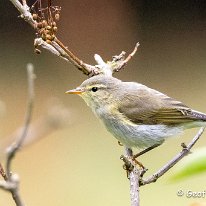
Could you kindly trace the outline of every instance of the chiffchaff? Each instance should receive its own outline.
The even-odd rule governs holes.
[[[122,144],[128,147],[147,148],[152,148],[163,143],[166,138],[179,134],[184,130],[188,128],[198,127],[206,125],[206,114],[192,110],[181,102],[169,97],[166,95],[139,83],[131,82],[124,82],[116,78],[103,75],[99,75],[90,78],[85,81],[78,87],[76,89],[67,91],[68,94],[77,94],[81,96],[96,115],[98,117],[102,120],[108,131],[112,133]]]

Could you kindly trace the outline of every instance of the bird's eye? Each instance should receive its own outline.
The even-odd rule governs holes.
[[[95,92],[99,89],[96,87],[92,87],[91,91],[92,90],[94,92]]]

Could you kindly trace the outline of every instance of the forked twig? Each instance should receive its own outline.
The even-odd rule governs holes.
[[[1,174],[4,178],[4,181],[0,181],[0,188],[1,188],[7,191],[10,191],[14,200],[16,204],[16,206],[24,206],[23,202],[19,194],[19,180],[18,175],[14,174],[11,173],[11,168],[12,160],[14,159],[15,155],[21,147],[27,135],[28,130],[32,115],[34,96],[34,80],[35,76],[33,72],[33,67],[32,63],[27,65],[28,79],[28,103],[27,107],[25,120],[22,133],[21,134],[19,138],[12,144],[7,148],[6,164],[6,168],[5,173],[3,168],[1,164]]]
[[[113,59],[114,64],[115,62],[117,63],[115,67],[114,65],[113,71],[114,72],[112,73],[117,72],[124,68],[131,59],[136,53],[138,49],[138,48],[140,45],[139,41],[135,46],[134,50],[128,55],[126,59],[125,58],[125,54],[127,53],[123,52],[118,56],[114,56]]]
[[[195,136],[192,140],[187,146],[184,144],[182,144],[183,149],[182,150],[181,152],[176,155],[176,156],[160,169],[155,173],[149,177],[144,180],[145,179],[141,179],[140,182],[140,186],[141,186],[154,182],[156,182],[158,178],[160,178],[162,176],[170,169],[176,164],[184,157],[189,154],[191,149],[199,139],[203,133],[205,129],[205,127],[202,127]]]

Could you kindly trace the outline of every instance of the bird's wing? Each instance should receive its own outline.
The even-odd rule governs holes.
[[[187,123],[195,121],[206,121],[206,115],[202,113],[192,110],[188,107],[182,103],[171,98],[155,90],[153,90],[143,85],[134,92],[134,89],[132,92],[133,95],[131,95],[131,91],[125,91],[124,95],[122,95],[120,100],[118,109],[120,113],[121,113],[131,121],[137,124],[164,124],[171,125],[178,124]]]

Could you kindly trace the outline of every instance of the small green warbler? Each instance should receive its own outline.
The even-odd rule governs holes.
[[[65,92],[68,94],[79,94],[96,115],[96,116],[102,120],[108,131],[124,145],[130,148],[135,147],[144,149],[145,148],[153,148],[161,144],[169,137],[177,135],[186,129],[196,127],[206,126],[206,114],[193,110],[188,107],[179,101],[169,97],[166,95],[139,83],[131,82],[124,82],[116,78],[103,75],[98,75],[88,79],[75,89]]]

